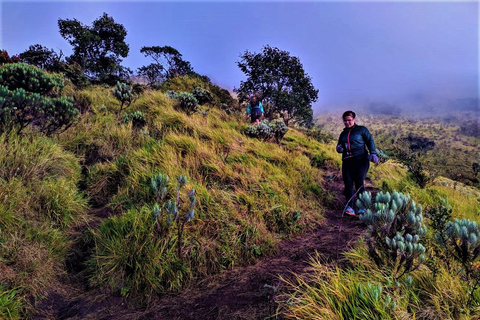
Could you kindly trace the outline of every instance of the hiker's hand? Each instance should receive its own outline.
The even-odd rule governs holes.
[[[376,164],[378,164],[379,160],[378,156],[375,154],[371,154],[370,157],[370,161]]]
[[[341,146],[340,144],[336,146],[336,150],[338,153],[342,153],[344,149],[343,150],[342,144]]]

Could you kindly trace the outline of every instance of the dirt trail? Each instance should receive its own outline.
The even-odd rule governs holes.
[[[342,258],[341,253],[351,247],[365,229],[357,218],[346,216],[342,217],[343,203],[343,184],[338,172],[325,172],[325,188],[335,197],[334,206],[326,209],[325,218],[321,225],[293,239],[282,241],[276,255],[261,259],[254,265],[239,267],[205,278],[179,294],[161,298],[146,310],[134,310],[128,308],[120,297],[105,296],[90,292],[69,300],[56,292],[38,306],[45,311],[49,305],[48,317],[34,317],[38,319],[53,319],[180,319],[184,320],[237,319],[264,319],[273,315],[276,309],[276,303],[271,297],[272,287],[282,290],[279,276],[286,278],[292,277],[292,273],[301,274],[309,272],[309,260],[317,252],[327,261],[339,263]],[[373,191],[367,182],[367,191]]]

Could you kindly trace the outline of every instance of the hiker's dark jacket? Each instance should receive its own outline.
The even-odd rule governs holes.
[[[371,134],[366,127],[357,125],[356,124],[351,128],[345,128],[340,135],[338,142],[343,148],[342,156],[342,160],[349,158],[355,157],[359,157],[364,155],[368,155],[367,148],[370,154],[376,154],[376,150],[373,139]]]

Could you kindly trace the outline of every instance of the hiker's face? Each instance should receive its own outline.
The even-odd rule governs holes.
[[[253,98],[252,96],[252,101],[255,103],[257,100],[258,99],[254,96]]]
[[[346,128],[350,128],[354,126],[355,119],[351,116],[347,116],[343,118],[343,122]]]

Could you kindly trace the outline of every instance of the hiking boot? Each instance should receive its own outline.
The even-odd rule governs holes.
[[[355,211],[349,206],[348,206],[345,211],[344,213],[351,216],[355,216]]]
[[[361,208],[357,210],[357,215],[362,215],[366,213],[366,210],[362,208]]]

